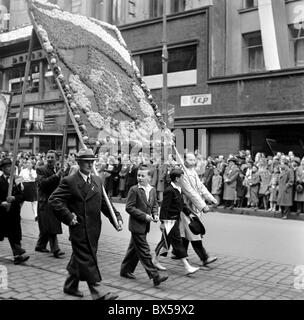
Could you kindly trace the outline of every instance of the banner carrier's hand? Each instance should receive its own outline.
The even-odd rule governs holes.
[[[123,226],[123,221],[119,220],[118,219],[118,224],[117,231],[120,232],[123,230],[122,224]]]

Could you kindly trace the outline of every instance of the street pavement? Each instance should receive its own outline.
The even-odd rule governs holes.
[[[255,220],[251,221],[252,217],[239,217],[244,220],[237,221],[236,226],[242,230],[239,235],[233,235],[230,239],[229,247],[236,246],[236,251],[230,250],[212,250],[218,246],[211,245],[211,240],[216,243],[216,233],[224,233],[224,237],[218,242],[223,244],[230,228],[223,225],[217,230],[212,222],[223,221],[229,226],[228,218],[235,219],[233,216],[216,213],[206,216],[207,231],[209,235],[207,245],[208,249],[220,259],[209,268],[202,267],[200,271],[191,276],[185,276],[181,263],[168,257],[161,260],[168,270],[169,279],[156,288],[139,263],[135,273],[137,280],[122,279],[119,274],[120,265],[128,246],[129,236],[127,229],[127,215],[123,210],[123,205],[117,204],[118,209],[122,212],[125,219],[125,230],[121,233],[116,232],[103,217],[103,230],[99,245],[98,260],[101,271],[105,291],[119,294],[119,299],[124,300],[304,300],[304,289],[295,289],[294,284],[302,285],[294,271],[297,264],[304,260],[298,258],[293,261],[289,259],[278,259],[275,255],[268,259],[258,257],[251,253],[245,254],[248,250],[239,250],[246,247],[246,242],[252,238],[249,229],[245,227],[247,223],[254,226],[251,232],[255,232],[262,222],[265,230],[272,225],[279,233],[273,240],[278,240],[278,246],[272,251],[282,252],[282,257],[287,250],[289,256],[298,256],[298,247],[281,248],[280,238],[285,237],[284,233],[280,235],[284,228],[281,224],[276,225],[273,219],[253,217],[260,220],[259,225]],[[15,266],[12,261],[12,254],[7,239],[0,243],[0,271],[1,265],[6,267],[8,271],[8,289],[2,288],[0,280],[0,299],[29,300],[80,300],[66,295],[61,290],[67,274],[66,268],[71,252],[67,229],[64,225],[64,234],[59,236],[60,247],[66,254],[64,259],[54,259],[50,254],[36,253],[34,249],[38,233],[38,224],[33,221],[30,211],[26,208],[23,212],[22,226],[23,230],[23,246],[31,257],[26,264]],[[153,250],[160,236],[157,225],[153,225],[152,232],[149,236],[149,241]],[[267,239],[257,233],[255,238],[260,239],[258,251],[262,251],[267,245]],[[191,247],[189,251],[189,259],[193,265],[198,265],[199,261]],[[80,288],[85,294],[84,300],[91,299],[86,283],[81,283]],[[284,227],[291,231],[290,238],[294,236],[295,230],[304,225],[302,221],[297,221],[298,226]],[[304,239],[295,237],[295,243],[300,240]],[[249,247],[254,246],[254,243],[249,243]]]

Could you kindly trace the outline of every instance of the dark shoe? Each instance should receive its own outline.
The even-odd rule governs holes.
[[[128,279],[134,279],[135,281],[136,278],[134,274],[130,273],[121,273],[120,276]]]
[[[20,254],[19,255],[21,256],[27,252],[25,250],[21,248]]]
[[[216,261],[217,261],[218,258],[216,257],[209,257],[207,260],[203,261],[203,266],[206,266]]]
[[[101,282],[97,282],[93,284],[94,287],[98,287],[101,286]]]
[[[64,291],[64,293],[69,295],[82,298],[85,295],[82,292],[77,289],[77,290],[66,289],[62,290]]]
[[[39,221],[38,220],[38,217],[35,217],[35,222]]]
[[[62,256],[66,254],[60,250],[58,250],[54,253],[54,257],[58,259],[62,259],[63,257]]]
[[[172,254],[171,259],[175,260],[179,260],[179,259],[176,255]]]
[[[160,276],[158,277],[153,279],[154,286],[156,286],[160,285],[160,284],[168,279],[168,276]]]
[[[116,300],[119,296],[116,294],[110,293],[110,292],[105,295],[95,300]]]
[[[48,249],[44,248],[40,248],[36,247],[35,250],[35,251],[45,253],[49,253],[50,251]]]
[[[30,257],[27,255],[19,255],[21,256],[16,256],[14,259],[14,264],[17,265],[18,265],[27,261]]]

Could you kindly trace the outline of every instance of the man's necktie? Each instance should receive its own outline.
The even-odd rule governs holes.
[[[87,182],[90,186],[91,183],[91,180],[89,175],[87,178]]]

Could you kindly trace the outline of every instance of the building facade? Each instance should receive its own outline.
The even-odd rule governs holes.
[[[302,89],[304,82],[303,72],[304,58],[304,0],[167,0],[167,26],[169,58],[168,65],[168,102],[169,120],[175,119],[173,127],[179,151],[198,149],[204,156],[234,153],[241,149],[250,149],[253,153],[264,152],[270,155],[277,151],[287,152],[292,149],[300,156],[304,155],[304,94]],[[153,95],[160,106],[162,102],[162,22],[163,0],[97,0],[51,0],[65,10],[93,17],[118,25]],[[28,93],[27,104],[29,120],[23,125],[27,127],[39,126],[39,121],[31,121],[34,113],[39,118],[50,119],[48,130],[41,130],[49,134],[52,130],[58,135],[64,123],[64,108],[42,52],[36,47],[32,86],[35,92]],[[20,61],[20,55],[26,55],[29,35],[4,42],[0,40],[0,58],[1,86],[4,91],[14,90],[13,105],[9,128],[13,130],[14,122],[18,114],[18,105],[20,98],[17,79],[23,79],[17,71],[11,71],[13,60],[24,67],[24,60]],[[24,0],[0,0],[1,19],[0,28],[5,31],[16,32],[15,28],[29,23]],[[22,137],[28,141],[30,149],[37,150],[43,146],[49,135],[43,136],[34,131]],[[69,148],[76,147],[76,139],[71,132]],[[52,145],[60,145],[60,136],[52,136]],[[0,35],[0,39],[5,39],[6,32]]]

